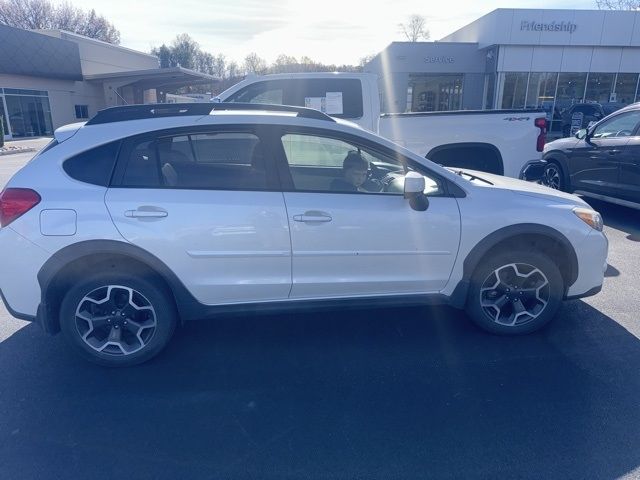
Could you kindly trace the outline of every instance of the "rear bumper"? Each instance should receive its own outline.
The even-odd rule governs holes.
[[[546,160],[539,159],[527,162],[521,170],[519,178],[523,180],[530,181],[537,181],[541,180],[544,172],[545,167],[547,164]]]

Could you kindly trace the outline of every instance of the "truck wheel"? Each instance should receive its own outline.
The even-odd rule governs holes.
[[[478,267],[472,278],[466,305],[466,311],[473,321],[484,330],[494,334],[513,335],[530,333],[540,329],[553,318],[561,304],[564,291],[564,281],[557,266],[544,254],[519,249],[514,251],[503,252],[490,257]]]
[[[551,188],[557,190],[565,191],[566,187],[566,183],[560,165],[556,162],[552,160],[549,160],[544,170],[542,178],[542,184]]]
[[[170,292],[159,282],[130,276],[109,273],[96,275],[81,280],[70,289],[62,301],[60,312],[60,323],[62,332],[73,348],[87,360],[105,366],[115,367],[135,365],[147,361],[159,353],[169,341],[175,328],[177,315]]]

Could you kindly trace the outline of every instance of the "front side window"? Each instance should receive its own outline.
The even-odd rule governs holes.
[[[259,138],[252,133],[230,132],[204,133],[174,136],[164,136],[152,139],[142,139],[132,144],[128,151],[128,156],[122,182],[123,186],[147,188],[209,189],[220,190],[268,190],[264,150]]]
[[[402,195],[404,191],[404,175],[413,168],[408,166],[402,158],[388,155],[364,146],[341,139],[324,136],[292,133],[282,136],[282,142],[294,189],[298,191],[335,193],[350,193]],[[442,194],[442,188],[437,180],[425,176],[427,186],[424,192],[431,195]]]
[[[640,111],[634,111],[632,112],[626,112],[609,119],[597,126],[593,132],[592,138],[597,139],[632,136],[640,122]]]

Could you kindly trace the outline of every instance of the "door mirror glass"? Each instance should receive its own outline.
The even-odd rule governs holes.
[[[587,135],[587,129],[581,129],[576,132],[575,137],[578,139],[584,139]]]

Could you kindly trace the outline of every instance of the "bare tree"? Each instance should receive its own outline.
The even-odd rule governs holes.
[[[254,52],[252,52],[245,57],[244,62],[244,66],[246,73],[251,74],[261,74],[265,72],[267,68],[266,61],[260,57]]]
[[[191,69],[197,68],[198,59],[197,58],[201,52],[199,44],[186,33],[183,33],[176,36],[171,45],[171,54],[173,66],[180,66],[184,68]]]
[[[378,55],[374,53],[361,57],[361,58],[358,64],[358,67],[362,68],[368,63],[374,59],[374,58]]]
[[[224,54],[219,54],[214,57],[213,64],[213,69],[212,74],[219,78],[224,78],[226,71],[226,58]]]
[[[120,44],[120,32],[104,17],[97,14],[93,9],[88,12],[75,7],[68,3],[63,3],[57,6],[46,0],[0,0],[0,24],[25,29],[59,29],[69,31],[114,44]]]
[[[430,38],[430,34],[426,27],[426,17],[415,14],[411,14],[408,18],[406,23],[399,24],[400,30],[409,42],[416,42],[420,40],[427,40]]]
[[[612,10],[640,10],[640,0],[596,0],[596,4],[599,9]]]
[[[225,76],[230,79],[234,79],[243,75],[243,73],[237,62],[233,61],[232,61],[227,64],[226,70],[226,74]]]

